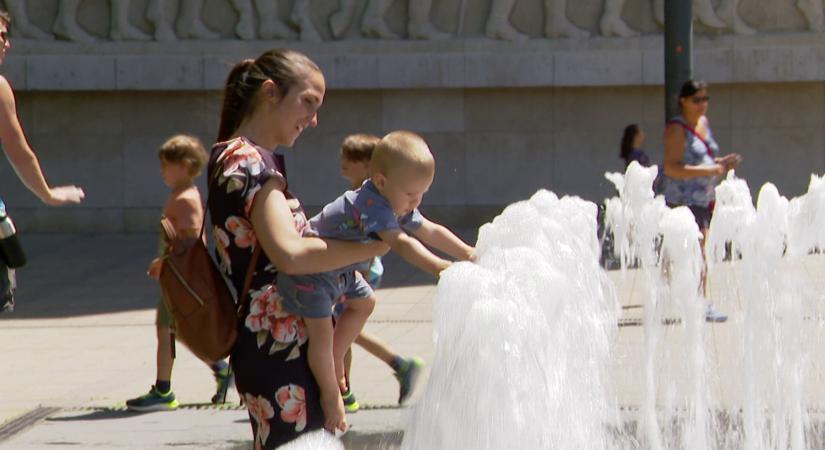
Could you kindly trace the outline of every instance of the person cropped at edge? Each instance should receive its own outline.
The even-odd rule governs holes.
[[[80,187],[72,185],[51,187],[46,180],[37,157],[27,140],[17,114],[15,98],[11,85],[5,77],[0,74],[0,140],[5,154],[22,183],[44,203],[51,206],[57,206],[81,202],[86,195]],[[15,273],[0,260],[0,312],[14,310],[14,291],[16,287]],[[0,9],[0,65],[4,62],[6,54],[11,47],[9,35],[10,17],[6,11]],[[0,207],[5,208],[1,197]]]
[[[273,153],[278,146],[291,147],[305,129],[316,126],[325,91],[325,79],[319,67],[306,56],[295,51],[275,49],[264,53],[256,59],[243,60],[233,67],[226,82],[217,143],[213,147],[207,171],[210,201],[209,211],[219,267],[242,298],[248,296],[248,303],[239,321],[239,335],[231,353],[230,363],[236,378],[236,387],[248,411],[256,449],[271,449],[300,437],[303,433],[324,428],[330,431],[346,429],[345,411],[331,357],[323,364],[308,351],[309,341],[314,343],[315,354],[331,352],[332,335],[315,335],[312,330],[328,330],[332,327],[306,327],[306,321],[332,321],[331,317],[311,319],[286,312],[277,285],[278,270],[295,276],[337,269],[385,254],[390,248],[381,242],[361,243],[322,239],[310,236],[308,222],[298,199],[290,193],[281,157]],[[255,265],[249,292],[241,292],[254,251],[259,245],[262,250]]]
[[[742,157],[734,152],[722,157],[706,116],[709,104],[708,86],[704,81],[688,80],[682,85],[679,95],[681,114],[669,120],[665,131],[664,174],[662,192],[669,207],[687,206],[693,214],[702,234],[700,246],[704,249],[703,245],[713,212],[715,197],[715,187],[729,170],[736,168],[742,162]],[[724,322],[728,317],[720,312],[709,302],[706,311],[706,321]],[[707,268],[705,263],[702,273],[700,291],[704,298],[708,299]]]

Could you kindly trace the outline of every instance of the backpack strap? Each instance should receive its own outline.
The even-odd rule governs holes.
[[[243,289],[239,294],[238,297],[237,313],[238,317],[242,317],[248,304],[249,297],[249,293],[253,276],[257,265],[261,250],[261,244],[257,243],[250,260],[250,264],[246,274]]]
[[[161,226],[163,229],[167,243],[171,242],[177,238],[177,234],[173,225],[167,217],[163,217],[160,222]]]

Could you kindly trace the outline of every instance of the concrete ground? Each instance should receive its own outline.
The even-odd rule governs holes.
[[[136,414],[125,411],[124,400],[146,392],[154,380],[154,309],[157,299],[157,286],[143,274],[155,251],[155,236],[149,234],[107,235],[31,235],[23,237],[30,264],[19,272],[18,307],[14,313],[0,316],[0,349],[6,368],[0,387],[0,449],[154,448],[167,447],[230,449],[250,448],[251,434],[244,410],[237,406],[238,396],[232,391],[227,405],[217,408],[207,404],[215,386],[209,370],[180,345],[173,377],[173,388],[183,406],[175,412]],[[390,254],[386,259],[386,286],[378,291],[379,303],[366,328],[402,355],[417,355],[430,362],[433,355],[431,310],[436,281]],[[740,266],[725,264],[713,268],[710,296],[719,308],[732,316],[729,322],[704,326],[711,405],[725,408],[739,404],[742,396],[743,315],[745,284]],[[352,387],[364,409],[348,417],[352,427],[347,439],[347,448],[373,448],[383,439],[381,447],[392,448],[410,410],[397,408],[398,385],[387,366],[355,347]],[[610,271],[623,310],[610,366],[613,397],[618,405],[634,408],[640,404],[643,389],[641,380],[645,333],[641,324],[645,287],[643,272]],[[783,279],[794,279],[792,285],[804,287],[800,295],[805,298],[801,333],[805,359],[803,366],[805,403],[811,408],[822,408],[823,390],[821,365],[816,358],[823,351],[821,293],[825,291],[825,256],[811,256],[786,262],[781,269]],[[690,385],[690,371],[683,368],[686,357],[685,328],[678,323],[665,326],[656,359],[659,379],[668,381],[658,394],[664,400]],[[664,316],[678,319],[678,311],[666,311]],[[473,243],[474,237],[470,232],[462,234]],[[412,402],[421,395],[420,387]]]

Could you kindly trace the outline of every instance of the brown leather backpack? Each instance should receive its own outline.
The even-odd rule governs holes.
[[[167,250],[160,273],[159,280],[166,305],[174,320],[172,328],[173,358],[175,335],[201,360],[211,362],[222,360],[229,355],[237,337],[239,315],[244,303],[240,301],[236,302],[226,282],[210,255],[203,237],[205,222],[205,216],[199,238],[182,239],[178,237],[171,222],[165,218],[161,220],[167,244]],[[240,300],[245,300],[260,251],[260,246],[257,246],[252,256]]]

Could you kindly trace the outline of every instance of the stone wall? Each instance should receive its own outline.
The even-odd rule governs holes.
[[[630,122],[639,122],[648,132],[647,147],[655,162],[660,162],[663,113],[663,44],[655,18],[655,1],[571,0],[561,22],[558,8],[563,2],[532,0],[515,1],[507,22],[520,35],[487,35],[496,0],[436,0],[428,17],[433,39],[384,39],[362,36],[360,19],[366,16],[366,1],[354,1],[355,16],[340,37],[335,39],[327,20],[338,7],[338,0],[312,0],[306,14],[322,41],[309,39],[294,25],[289,39],[260,40],[261,13],[254,16],[253,36],[242,40],[237,29],[240,16],[229,0],[203,1],[202,22],[221,37],[217,39],[159,39],[145,13],[150,1],[129,1],[127,20],[149,40],[117,37],[110,24],[115,0],[84,0],[76,13],[77,25],[90,39],[50,35],[58,18],[58,0],[26,0],[29,24],[43,35],[22,39],[20,26],[3,70],[15,87],[22,122],[52,184],[77,183],[87,189],[87,201],[78,207],[45,208],[15,180],[7,161],[0,159],[1,193],[22,229],[41,231],[153,231],[166,192],[158,173],[156,149],[167,136],[179,132],[196,134],[209,144],[216,135],[222,82],[232,62],[275,46],[289,46],[306,52],[323,67],[329,87],[318,128],[306,131],[293,150],[285,151],[292,188],[311,208],[335,198],[346,186],[338,174],[337,148],[344,135],[354,132],[383,133],[400,127],[423,133],[438,161],[435,183],[425,200],[425,212],[456,226],[477,226],[508,204],[544,187],[561,194],[575,194],[597,202],[613,193],[602,173],[623,167],[617,155],[621,129]],[[712,82],[710,119],[722,149],[742,153],[746,159],[740,170],[756,194],[763,181],[772,180],[787,197],[804,193],[810,173],[825,171],[825,56],[817,14],[804,14],[802,9],[821,8],[820,2],[752,0],[707,2],[716,14],[718,29],[710,15],[696,18],[695,74]],[[406,38],[412,12],[404,0],[395,0],[383,16],[390,31]],[[283,22],[307,0],[274,2]],[[602,23],[610,7],[621,3],[621,26]],[[188,0],[165,3],[169,14]],[[738,6],[736,17],[724,13],[730,5]],[[616,38],[617,30],[635,35]]]

